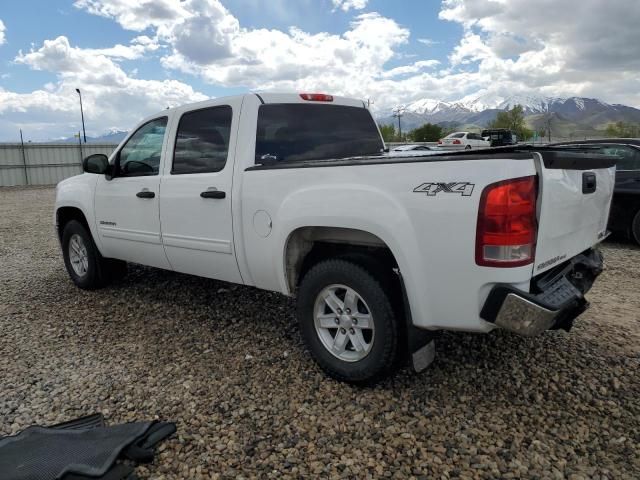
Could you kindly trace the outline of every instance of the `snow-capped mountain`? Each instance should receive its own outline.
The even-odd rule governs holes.
[[[549,105],[557,101],[565,100],[558,97],[549,97],[523,94],[507,95],[509,96],[486,93],[478,96],[477,94],[466,96],[459,102],[471,110],[478,112],[490,109],[497,109],[502,110],[511,108],[514,105],[522,105],[525,111],[535,112],[537,113],[546,112]]]
[[[412,129],[424,123],[470,124],[484,126],[494,119],[499,111],[507,110],[516,105],[521,105],[528,121],[534,126],[541,115],[553,114],[561,121],[573,123],[582,130],[589,129],[602,129],[609,123],[619,121],[639,123],[640,119],[640,109],[617,104],[609,104],[596,99],[583,97],[554,97],[523,93],[507,95],[485,92],[466,96],[456,101],[444,101],[428,98],[424,98],[401,106],[404,112],[402,119],[403,129]],[[379,121],[386,124],[394,123],[394,119],[388,111],[380,116]]]
[[[116,144],[123,140],[126,136],[128,132],[123,130],[115,129],[110,129],[109,131],[102,135],[95,137],[87,136],[87,143],[97,143]],[[57,143],[78,143],[78,137],[70,137],[54,140],[48,142]]]

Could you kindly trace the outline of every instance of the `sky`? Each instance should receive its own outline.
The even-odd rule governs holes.
[[[341,0],[4,0],[0,1],[0,141],[16,141],[22,128],[26,139],[35,141],[73,136],[81,127],[77,88],[81,88],[88,136],[99,136],[111,130],[128,130],[144,117],[169,106],[251,91],[294,91],[323,92],[371,100],[374,113],[382,114],[395,106],[426,98],[445,101],[517,94],[553,96],[584,96],[640,108],[640,9],[625,0]]]

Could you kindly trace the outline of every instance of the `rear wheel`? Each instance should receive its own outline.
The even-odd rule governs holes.
[[[631,230],[632,236],[636,243],[640,245],[640,209],[635,215],[632,221],[632,223]]]
[[[465,150],[470,150],[472,148],[471,145],[467,145],[465,148]]]
[[[370,270],[357,263],[344,259],[333,259],[320,262],[309,270],[301,281],[298,296],[298,318],[303,338],[315,361],[331,376],[339,380],[359,384],[373,383],[388,374],[394,366],[398,348],[398,329],[390,295]]]

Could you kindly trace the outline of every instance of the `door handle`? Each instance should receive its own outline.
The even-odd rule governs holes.
[[[583,177],[582,190],[582,194],[588,194],[592,193],[596,191],[596,182],[597,182],[595,173],[591,172],[584,172],[582,176]]]
[[[143,190],[139,192],[135,195],[139,198],[153,198],[155,197],[155,193],[151,191],[145,190]]]
[[[226,193],[224,191],[214,190],[207,190],[200,193],[200,196],[203,198],[224,199],[226,197]]]

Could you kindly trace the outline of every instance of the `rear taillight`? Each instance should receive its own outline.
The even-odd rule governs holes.
[[[478,217],[476,237],[476,264],[481,266],[502,267],[513,267],[527,265],[534,261],[537,232],[536,206],[537,190],[537,176],[529,176],[490,184],[483,191],[481,196]]]
[[[460,145],[461,143],[461,141],[457,139],[456,139],[454,140],[453,140],[452,144]]]
[[[332,102],[333,101],[333,97],[334,96],[325,94],[317,93],[301,93],[300,96],[303,100],[312,101]]]
[[[437,143],[440,144],[444,143],[443,142],[442,139],[439,139]]]

